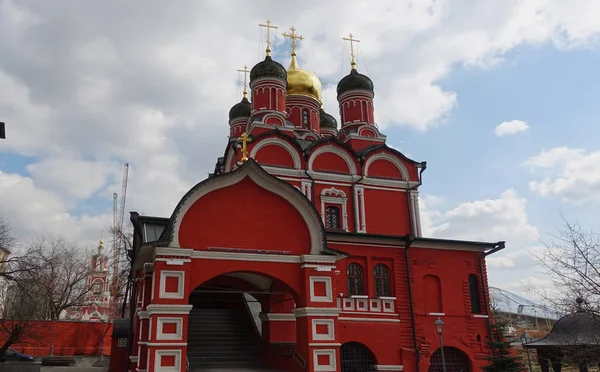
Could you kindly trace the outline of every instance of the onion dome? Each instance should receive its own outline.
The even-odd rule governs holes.
[[[295,52],[292,53],[292,59],[289,67],[287,71],[287,95],[301,95],[311,97],[321,102],[321,82],[315,75],[299,68],[296,58]]]
[[[249,100],[245,97],[243,97],[241,101],[233,106],[230,110],[229,113],[229,120],[240,117],[250,117],[251,115],[251,104]]]
[[[337,130],[337,122],[335,118],[331,115],[327,113],[321,107],[320,112],[320,128],[326,128],[333,129]]]
[[[287,80],[287,74],[285,68],[280,64],[272,59],[271,56],[267,55],[264,60],[255,65],[251,70],[250,75],[250,80],[252,81],[261,78],[271,77],[272,78],[278,78],[283,80]]]
[[[374,94],[374,87],[373,83],[371,79],[365,75],[361,74],[355,69],[353,68],[349,74],[340,80],[337,86],[337,92],[338,96],[348,91],[355,90],[366,90]]]

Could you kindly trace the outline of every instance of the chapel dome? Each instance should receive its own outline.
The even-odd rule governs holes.
[[[348,75],[341,79],[337,86],[337,92],[338,96],[348,91],[355,90],[367,90],[374,94],[374,87],[373,83],[371,79],[365,75],[358,73],[357,69],[352,69]]]
[[[250,72],[250,81],[260,78],[270,77],[273,78],[278,78],[283,80],[287,80],[287,74],[285,68],[280,64],[272,59],[271,56],[267,55],[264,60],[260,62],[253,67]]]
[[[337,131],[337,122],[335,118],[331,115],[327,113],[321,107],[320,112],[320,128],[325,128],[336,129]]]
[[[315,75],[299,68],[295,54],[293,54],[291,62],[287,72],[287,95],[301,95],[311,97],[321,102],[321,82]]]
[[[245,97],[243,97],[241,101],[233,106],[230,110],[229,113],[229,120],[240,117],[250,117],[251,115],[251,104],[249,100]]]

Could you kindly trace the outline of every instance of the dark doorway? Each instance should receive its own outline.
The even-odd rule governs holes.
[[[342,344],[341,348],[341,372],[366,372],[377,371],[376,366],[376,360],[373,354],[365,345],[355,342],[350,342]]]
[[[444,352],[446,363],[446,372],[471,372],[470,366],[470,362],[468,356],[460,350],[456,348],[450,347],[444,347]],[[442,359],[441,349],[438,348],[433,354],[430,360],[430,366],[427,372],[443,372],[443,368]]]

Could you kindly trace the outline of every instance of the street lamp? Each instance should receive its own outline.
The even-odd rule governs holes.
[[[528,343],[530,343],[532,341],[532,337],[530,335],[529,336],[525,330],[520,338],[523,347],[526,351],[528,362],[529,367],[529,371],[532,372],[532,367],[530,355],[529,348],[525,348],[525,344]]]
[[[443,337],[442,337],[444,325],[443,321],[442,321],[439,316],[436,321],[434,323],[436,330],[439,336],[440,342],[440,350],[442,358],[442,364],[443,372],[447,372],[446,369],[446,363],[444,350],[443,345]]]

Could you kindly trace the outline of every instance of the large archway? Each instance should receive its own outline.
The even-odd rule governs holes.
[[[374,355],[369,348],[362,344],[357,342],[347,342],[342,345],[340,353],[341,359],[341,372],[366,372],[377,371],[377,363]]]
[[[275,313],[288,316],[294,321],[292,311],[295,307],[298,296],[292,288],[282,281],[267,274],[247,271],[235,271],[213,277],[195,288],[189,295],[189,304],[193,306],[188,319],[188,360],[192,368],[198,367],[228,370],[235,368],[260,368],[268,366],[269,362],[265,356],[265,346],[271,342],[272,332],[277,325],[270,324],[268,315]],[[287,322],[286,326],[293,325],[293,329],[286,330],[291,341],[295,341],[295,323]]]
[[[446,368],[446,372],[472,372],[470,360],[467,355],[458,348],[450,347],[444,347],[444,352]],[[443,366],[442,351],[438,348],[431,356],[428,372],[444,372]]]

